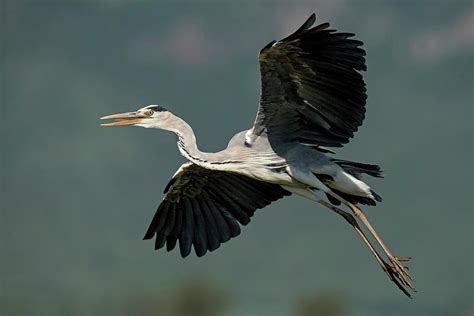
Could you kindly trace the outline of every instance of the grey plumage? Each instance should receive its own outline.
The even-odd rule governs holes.
[[[130,125],[167,130],[177,134],[179,151],[189,162],[182,165],[169,182],[164,191],[165,195],[150,224],[143,239],[155,239],[155,249],[165,247],[171,252],[178,242],[181,256],[187,257],[193,248],[197,256],[201,256],[240,234],[242,225],[247,225],[256,211],[285,196],[295,194],[317,202],[342,216],[350,223],[392,281],[408,296],[413,289],[412,280],[400,258],[393,256],[356,204],[374,205],[383,199],[361,179],[364,174],[376,177],[383,177],[382,169],[377,165],[354,162],[330,157],[335,152],[325,147],[341,147],[350,140],[361,125],[365,117],[366,90],[361,71],[366,70],[365,55],[361,42],[353,39],[354,34],[330,30],[328,22],[312,28],[316,18],[314,13],[296,32],[279,41],[272,41],[260,51],[261,93],[259,108],[252,128],[240,132],[233,136],[225,150],[214,153],[201,152],[198,148],[193,130],[186,122],[161,106],[151,105],[132,112],[106,116],[102,118],[120,120],[102,125],[109,126]],[[358,223],[363,224],[380,247],[389,263],[376,250]],[[350,209],[357,219],[347,212],[336,206],[341,204]]]

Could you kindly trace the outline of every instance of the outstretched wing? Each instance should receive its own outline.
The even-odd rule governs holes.
[[[240,234],[240,225],[248,224],[256,209],[262,208],[276,200],[291,194],[278,185],[259,181],[242,175],[226,172],[206,169],[192,163],[187,163],[182,165],[170,181],[165,190],[166,195],[159,206],[145,235],[144,239],[151,239],[156,236],[155,249],[160,249],[166,244],[168,251],[174,250],[178,240],[182,257],[188,256],[193,245],[197,256],[203,256],[206,252],[215,250],[223,243]]]
[[[313,13],[308,20],[294,33],[282,40],[270,43],[262,49],[259,56],[261,76],[261,94],[260,105],[254,125],[247,136],[247,141],[251,143],[252,139],[266,133],[270,141],[275,140],[282,142],[299,142],[304,144],[334,147],[340,147],[347,142],[362,123],[365,116],[366,90],[364,81],[359,71],[366,70],[364,50],[360,48],[362,42],[350,39],[354,34],[337,32],[329,29],[329,22],[311,28],[316,19]]]

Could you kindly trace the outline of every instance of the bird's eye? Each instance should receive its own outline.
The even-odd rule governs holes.
[[[154,111],[150,109],[146,111],[143,113],[147,116],[152,116],[154,112]]]

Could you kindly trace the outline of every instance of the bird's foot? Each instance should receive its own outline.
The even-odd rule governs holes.
[[[408,272],[408,268],[400,262],[406,262],[410,260],[410,257],[401,257],[389,256],[390,264],[384,262],[384,270],[388,275],[393,282],[409,297],[412,295],[408,292],[407,288],[415,293],[416,291],[413,285],[414,279]]]
[[[401,263],[403,262],[405,263],[411,259],[410,257],[401,257],[389,256],[388,258],[390,261],[394,269],[402,283],[404,285],[408,287],[413,290],[414,290],[413,284],[414,280],[408,272],[408,268],[404,265]]]

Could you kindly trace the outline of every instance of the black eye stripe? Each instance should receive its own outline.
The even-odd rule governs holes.
[[[150,109],[156,112],[160,112],[167,111],[167,109],[159,105],[154,105],[156,106],[150,106],[146,108],[149,109]]]

